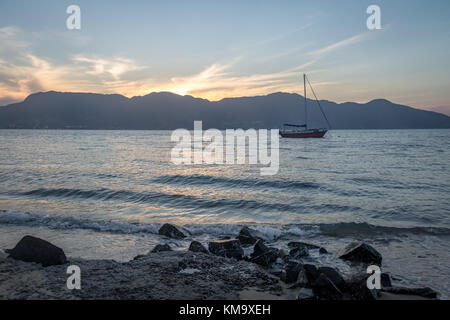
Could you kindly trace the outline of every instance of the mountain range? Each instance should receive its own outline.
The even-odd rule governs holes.
[[[279,92],[262,96],[231,98],[226,98],[219,101],[213,101],[165,92],[151,93],[147,95],[129,98],[115,94],[74,93],[49,91],[31,94],[24,101],[0,107],[0,128],[49,129],[152,129],[157,130],[183,128],[192,129],[194,120],[203,120],[203,129],[210,128],[224,129],[229,128],[279,128],[284,122],[304,124],[304,98],[297,94]],[[384,99],[376,99],[364,104],[354,102],[338,103],[325,100],[319,101],[333,129],[407,129],[450,128],[450,117],[439,113],[417,109],[407,106],[393,103]],[[308,99],[308,127],[325,127],[326,123],[315,100]]]

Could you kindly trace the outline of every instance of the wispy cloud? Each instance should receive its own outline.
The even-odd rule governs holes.
[[[212,100],[218,100],[227,97],[232,97],[246,95],[255,95],[266,94],[278,91],[283,91],[296,92],[299,90],[298,81],[298,71],[292,69],[278,72],[255,74],[241,74],[237,72],[233,63],[219,64],[221,63],[215,63],[197,74],[186,77],[173,77],[170,82],[163,84],[155,89],[159,91],[169,91],[181,94],[188,94],[196,96],[200,96]]]
[[[122,75],[128,72],[143,69],[146,67],[139,65],[131,59],[121,57],[109,58],[103,58],[95,56],[76,55],[71,59],[76,63],[81,63],[81,67],[86,67],[86,72],[89,74],[99,76],[109,75],[115,80],[119,80]]]
[[[8,26],[0,28],[0,51],[20,49],[29,46],[29,43],[25,41],[20,39],[17,37],[21,32],[22,31],[18,28],[13,26]]]
[[[143,90],[137,83],[132,81],[129,83],[123,78],[132,72],[147,68],[130,58],[117,56],[113,57],[81,54],[76,54],[57,61],[51,58],[37,55],[33,52],[32,43],[25,41],[25,32],[18,28],[10,26],[0,28],[0,75],[0,101],[8,103],[21,100],[32,92],[53,90],[60,91],[85,91],[111,93],[135,93],[137,89]],[[38,42],[48,35],[44,33],[32,33],[30,37]],[[149,84],[141,82],[141,86]],[[131,88],[134,83],[135,89]]]
[[[142,95],[155,91],[169,91],[180,94],[188,94],[214,100],[219,100],[225,97],[260,95],[278,91],[293,92],[303,92],[299,82],[299,72],[315,72],[311,68],[326,54],[365,38],[366,34],[360,34],[332,44],[318,50],[305,54],[300,55],[299,59],[303,59],[303,63],[278,71],[257,73],[242,70],[240,63],[243,59],[242,55],[226,61],[221,60],[207,65],[190,75],[184,76],[177,75],[177,70],[172,70],[172,76],[168,75],[165,79],[153,78],[150,72],[145,71],[150,67],[130,57],[118,56],[109,56],[81,53],[76,53],[57,61],[51,58],[37,55],[27,43],[18,41],[22,32],[14,27],[0,28],[0,40],[4,40],[10,50],[16,50],[16,55],[7,57],[0,54],[0,101],[21,100],[32,92],[52,90],[61,91],[84,91],[106,93],[117,93],[129,96]],[[303,50],[307,44],[284,50],[261,59],[276,59]],[[286,37],[307,27],[307,26],[266,39],[267,43]],[[315,81],[315,87],[336,84],[331,82],[322,81]],[[255,59],[252,63],[262,63]]]
[[[321,49],[310,52],[311,55],[316,56],[321,56],[328,53],[342,48],[348,46],[352,44],[360,41],[368,37],[369,36],[369,32],[364,32],[340,41],[336,42]]]

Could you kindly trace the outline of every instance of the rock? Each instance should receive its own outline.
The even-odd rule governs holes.
[[[190,245],[188,250],[193,252],[197,252],[208,253],[208,251],[200,242],[196,241],[192,241]]]
[[[278,253],[278,257],[282,259],[283,260],[287,257],[289,257],[287,253],[282,249],[280,249]]]
[[[291,249],[289,253],[290,258],[297,259],[307,256],[309,256],[309,252],[307,248],[305,247],[296,247],[292,249]]]
[[[328,252],[325,248],[321,247],[320,249],[319,247],[319,253],[322,254],[328,254]]]
[[[281,279],[282,275],[282,274],[284,270],[278,269],[271,269],[269,272],[270,274],[275,276],[276,277]]]
[[[381,265],[382,259],[382,255],[371,246],[365,243],[360,242],[356,243],[352,243],[338,253],[338,257],[342,259],[356,262],[369,263],[373,263]]]
[[[316,298],[314,294],[312,289],[308,288],[301,288],[297,296],[297,300],[301,300],[306,301],[316,300]]]
[[[289,247],[294,248],[305,248],[309,250],[312,250],[319,249],[319,253],[325,254],[329,252],[324,248],[313,244],[302,242],[295,241],[293,242],[289,242],[288,245]]]
[[[325,274],[321,273],[319,277],[312,284],[314,293],[318,298],[328,300],[337,300],[342,299],[342,293],[339,289]]]
[[[329,267],[322,267],[318,268],[319,273],[326,275],[328,279],[332,281],[338,288],[341,291],[345,291],[346,287],[346,284],[344,279],[340,273],[338,271],[333,268]]]
[[[146,255],[138,255],[134,257],[132,261],[137,261],[138,260],[146,257]]]
[[[253,250],[253,252],[250,257],[250,261],[254,263],[258,264],[262,266],[267,267],[277,260],[279,254],[279,250],[274,248],[270,248],[264,245],[263,241],[262,240],[258,240],[255,244]]]
[[[438,293],[432,289],[428,287],[420,288],[397,287],[396,287],[387,287],[382,289],[383,292],[387,292],[395,294],[414,295],[423,297],[431,299],[435,299],[438,297]]]
[[[354,275],[348,279],[346,279],[346,292],[351,300],[376,300],[378,297],[378,291],[375,289],[370,290],[367,286],[367,278],[371,275],[365,274],[360,274],[358,275]]]
[[[55,265],[59,265],[67,263],[67,259],[63,250],[44,240],[30,236],[25,236],[20,240],[14,248],[8,251],[10,257],[14,259],[29,262],[41,263],[44,267]]]
[[[189,267],[188,266],[186,262],[184,261],[179,261],[178,264],[178,270],[180,271],[185,269]]]
[[[251,245],[255,244],[258,240],[266,241],[268,240],[266,236],[260,232],[256,230],[249,228],[245,226],[240,231],[237,237],[242,245]]]
[[[155,253],[155,252],[172,251],[171,247],[167,244],[157,244],[151,252]]]
[[[232,240],[224,240],[210,241],[208,247],[209,247],[209,251],[214,254],[217,255],[225,257],[238,259],[242,259],[244,253],[239,241],[239,240],[234,239]]]
[[[159,229],[158,233],[161,235],[171,238],[177,239],[181,239],[186,237],[186,235],[173,225],[169,224],[165,224]]]
[[[293,283],[300,285],[306,285],[308,284],[308,280],[303,264],[299,263],[291,262],[287,264],[285,268],[282,272],[280,278],[282,281],[288,284]]]
[[[320,273],[316,267],[317,266],[315,266],[311,264],[303,264],[303,267],[309,283],[313,283],[320,275]]]
[[[6,259],[8,255],[4,252],[1,250],[0,251],[0,260],[2,260]]]
[[[308,249],[319,249],[320,247],[316,245],[311,244],[303,242],[295,241],[293,241],[288,243],[288,246],[293,248],[300,247],[306,247]]]
[[[387,273],[381,273],[380,277],[381,287],[383,288],[387,287],[391,287],[392,285],[392,281],[390,275]]]

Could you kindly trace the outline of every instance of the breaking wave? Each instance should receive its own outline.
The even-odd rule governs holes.
[[[366,223],[337,223],[333,224],[308,224],[288,225],[246,224],[264,234],[268,239],[273,241],[281,238],[312,237],[320,234],[328,236],[343,237],[354,237],[355,234],[364,234],[364,236],[383,235],[417,234],[434,235],[450,235],[450,229],[446,228],[422,227],[403,228],[379,226]],[[45,227],[58,230],[83,229],[98,232],[103,232],[121,234],[136,234],[140,233],[149,234],[157,234],[161,224],[115,221],[93,220],[42,214],[7,210],[0,210],[0,224],[7,225],[16,225],[34,227]],[[185,231],[194,236],[207,234],[213,236],[236,236],[244,225],[240,224],[193,224],[181,226]]]

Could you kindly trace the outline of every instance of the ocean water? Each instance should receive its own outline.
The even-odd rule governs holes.
[[[88,258],[106,258],[124,261],[147,252],[157,243],[167,242],[176,250],[184,250],[193,238],[202,242],[227,236],[234,237],[243,225],[251,225],[271,237],[273,246],[285,248],[288,241],[297,240],[324,245],[333,254],[315,257],[321,264],[332,265],[345,273],[353,271],[347,264],[336,259],[336,253],[347,244],[355,240],[363,240],[373,245],[383,256],[383,270],[392,273],[397,281],[406,285],[431,287],[439,291],[445,299],[450,296],[450,130],[338,130],[329,132],[324,139],[280,139],[280,169],[276,176],[260,176],[260,165],[204,165],[176,166],[170,162],[170,153],[174,145],[170,140],[171,131],[81,131],[59,130],[0,130],[0,249],[10,248],[26,233],[44,238],[62,247],[68,256]],[[192,234],[187,240],[171,241],[157,236],[158,226],[167,222],[179,224]]]

